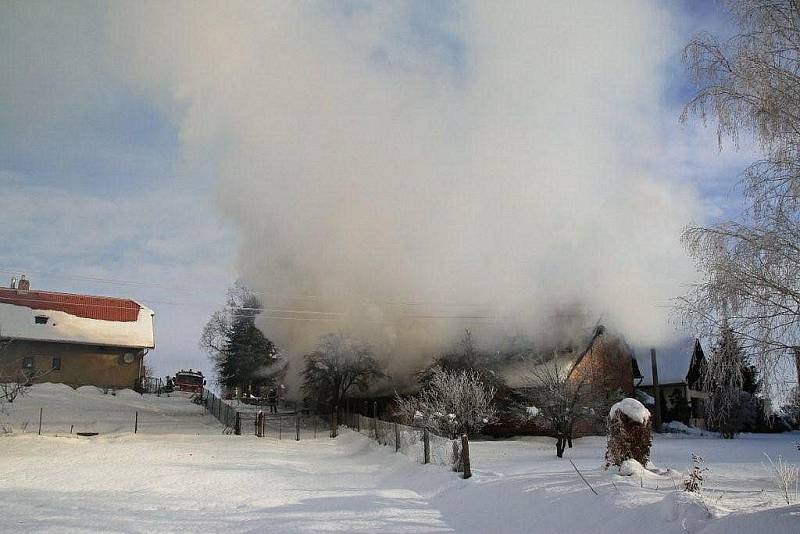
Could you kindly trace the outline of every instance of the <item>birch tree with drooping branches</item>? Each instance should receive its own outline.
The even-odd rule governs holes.
[[[689,227],[684,233],[683,240],[703,276],[680,301],[679,307],[688,323],[701,334],[716,337],[725,324],[741,342],[743,349],[757,357],[757,364],[767,385],[774,387],[785,383],[774,371],[800,352],[800,6],[793,0],[740,0],[727,3],[738,28],[737,34],[725,40],[707,33],[695,36],[685,48],[685,58],[698,92],[685,108],[682,118],[686,120],[691,116],[715,123],[720,146],[728,139],[736,147],[744,137],[753,137],[762,156],[746,169],[740,183],[749,208],[739,220],[724,221],[714,225]]]

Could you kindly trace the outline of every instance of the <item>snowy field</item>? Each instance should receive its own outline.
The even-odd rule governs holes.
[[[744,436],[733,441],[673,435],[656,436],[652,459],[658,467],[675,470],[663,476],[622,477],[600,470],[605,442],[604,438],[580,438],[567,453],[600,495],[596,496],[576,474],[567,458],[558,461],[552,439],[540,438],[472,443],[474,478],[465,481],[440,466],[422,466],[347,430],[338,439],[290,440],[221,435],[221,426],[183,396],[143,397],[127,392],[112,396],[90,389],[74,391],[53,385],[41,385],[15,403],[11,418],[16,433],[0,438],[0,532],[177,532],[266,532],[353,531],[376,532],[495,532],[702,533],[800,532],[800,506],[783,506],[767,469],[764,452],[800,463],[799,434]],[[674,489],[685,472],[690,450],[704,457],[709,470],[705,495],[702,501]],[[36,436],[39,406],[44,408],[43,436]],[[75,431],[98,431],[98,437],[80,437],[68,432],[71,424]],[[140,433],[132,434],[132,413],[139,410]]]

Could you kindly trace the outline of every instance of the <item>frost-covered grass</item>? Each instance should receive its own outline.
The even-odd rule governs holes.
[[[800,455],[794,444],[800,435],[748,435],[732,440],[680,435],[658,435],[654,441],[652,459],[664,475],[645,472],[628,478],[602,471],[604,438],[579,438],[561,461],[556,458],[553,440],[545,438],[473,442],[471,448],[474,478],[465,481],[443,467],[419,465],[348,430],[337,438],[300,441],[222,435],[220,425],[183,397],[161,398],[105,395],[44,388],[15,405],[18,414],[34,413],[47,397],[60,406],[44,409],[67,416],[79,408],[89,413],[101,435],[89,438],[22,433],[0,438],[0,531],[115,531],[119,532],[188,531],[196,532],[245,531],[301,532],[314,531],[419,532],[430,531],[485,532],[564,532],[635,533],[700,532],[734,534],[749,532],[800,532],[800,506],[784,506],[763,453],[795,462]],[[710,469],[702,498],[676,490],[687,467],[690,451],[702,455]],[[127,414],[136,406],[152,421],[160,418],[161,424],[134,436],[127,427]],[[600,496],[595,496],[578,477],[568,460],[572,459]]]

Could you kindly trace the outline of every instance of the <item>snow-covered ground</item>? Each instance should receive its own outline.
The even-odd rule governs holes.
[[[731,441],[696,436],[658,435],[652,455],[655,465],[676,471],[669,476],[620,477],[601,470],[604,438],[578,439],[562,461],[556,458],[553,440],[536,438],[472,443],[473,478],[465,481],[440,466],[421,466],[348,430],[335,440],[324,438],[300,441],[221,435],[221,426],[184,396],[154,397],[122,393],[113,397],[93,390],[69,391],[60,386],[42,385],[14,404],[15,435],[0,437],[0,531],[206,532],[235,531],[499,532],[702,533],[800,532],[800,506],[782,506],[770,478],[763,452],[799,463],[798,434],[744,436]],[[703,455],[710,470],[703,502],[675,489],[685,471],[690,451]],[[70,436],[68,425],[73,425],[101,433],[95,437]],[[54,419],[36,436],[39,406]],[[598,493],[596,497],[575,472],[567,459],[572,459]],[[140,434],[133,435],[131,413],[140,411]],[[25,433],[20,425],[30,420]]]

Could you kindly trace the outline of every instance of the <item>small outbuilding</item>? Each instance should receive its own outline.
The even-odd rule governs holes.
[[[700,340],[693,338],[682,338],[676,342],[656,348],[657,371],[662,418],[663,422],[676,421],[695,427],[704,428],[704,404],[707,394],[702,389],[701,381],[706,365],[706,360]],[[647,405],[653,406],[655,402],[655,393],[650,348],[636,348],[635,355],[637,364],[634,378],[639,397]]]

